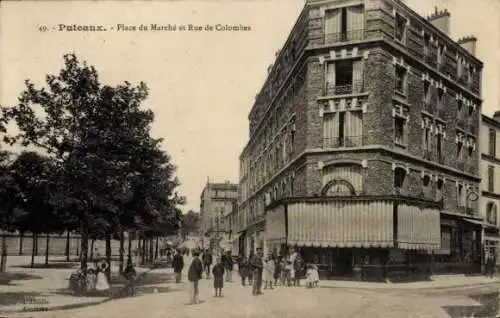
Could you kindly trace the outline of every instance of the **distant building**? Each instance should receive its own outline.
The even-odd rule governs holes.
[[[237,195],[238,191],[238,185],[227,181],[223,183],[213,183],[207,182],[202,192],[200,199],[200,223],[201,235],[210,238],[228,236],[230,229],[228,220],[228,216],[232,214],[236,206]]]
[[[482,116],[482,121],[480,131],[481,139],[480,149],[481,155],[480,170],[482,178],[482,188],[480,200],[480,210],[484,220],[484,235],[483,239],[485,256],[483,257],[493,256],[497,257],[497,263],[500,263],[498,258],[499,254],[499,242],[500,238],[499,233],[499,218],[498,211],[500,207],[500,143],[497,141],[500,140],[500,111],[497,111],[492,118],[485,115]]]
[[[409,274],[411,265],[423,271],[478,271],[481,263],[481,218],[474,195],[480,191],[479,156],[477,146],[481,107],[481,76],[483,64],[475,55],[476,38],[469,36],[454,42],[449,35],[450,13],[437,10],[426,19],[398,0],[363,1],[308,0],[281,51],[277,51],[275,61],[268,69],[268,76],[249,113],[249,140],[240,157],[240,181],[237,223],[241,246],[246,254],[258,247],[286,252],[291,246],[298,249],[307,262],[319,264],[321,270],[333,275],[351,275],[357,267],[388,275],[387,268],[404,267]]]

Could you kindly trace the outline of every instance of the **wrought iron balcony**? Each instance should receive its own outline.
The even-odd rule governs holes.
[[[434,114],[435,110],[435,106],[432,103],[428,102],[424,102],[424,106],[423,107],[424,111],[425,111],[431,114]]]
[[[357,147],[362,146],[362,136],[348,136],[341,138],[337,137],[333,138],[324,138],[323,141],[323,147],[326,148],[330,148],[351,147]]]
[[[346,32],[336,33],[329,33],[325,34],[324,44],[332,44],[342,42],[354,41],[359,40],[363,40],[365,37],[365,30],[363,29],[359,29],[357,30],[351,30]]]
[[[436,113],[439,118],[444,119],[445,119],[446,111],[443,107],[438,107]]]
[[[466,124],[464,119],[460,118],[458,118],[456,122],[456,126],[460,128],[465,129]]]
[[[437,156],[437,160],[439,164],[444,164],[445,162],[444,155],[442,153],[438,153]]]
[[[429,55],[425,55],[424,59],[426,63],[432,67],[436,68],[437,66],[437,55],[435,54],[427,54]]]
[[[341,95],[356,94],[361,93],[365,90],[364,89],[363,81],[359,80],[361,81],[355,81],[348,84],[341,85],[337,85],[333,83],[327,83],[326,88],[325,95],[328,96],[337,95]]]
[[[432,152],[428,149],[424,149],[423,152],[423,158],[427,160],[431,160],[432,156]]]

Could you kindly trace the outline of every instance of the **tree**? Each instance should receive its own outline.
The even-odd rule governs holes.
[[[188,212],[182,215],[182,220],[183,234],[186,235],[194,233],[198,233],[199,231],[200,214],[191,210],[188,211]]]
[[[88,240],[93,224],[99,221],[105,231],[106,239],[110,238],[118,225],[121,233],[125,228],[138,228],[137,222],[153,224],[158,215],[152,207],[161,204],[165,207],[177,203],[177,196],[168,197],[176,187],[175,178],[166,179],[164,189],[168,195],[152,199],[154,193],[144,186],[150,176],[158,173],[154,170],[161,166],[150,164],[163,156],[163,166],[168,166],[170,158],[157,147],[162,141],[150,137],[150,126],[154,119],[153,111],[141,109],[141,105],[148,95],[148,89],[142,81],[136,88],[127,82],[116,87],[102,86],[99,81],[97,72],[94,67],[80,63],[74,54],[64,55],[65,67],[61,70],[58,76],[50,75],[46,77],[47,88],[36,89],[30,81],[26,81],[26,89],[21,94],[18,105],[3,108],[4,117],[15,120],[20,131],[16,136],[6,136],[5,140],[11,143],[20,142],[25,146],[32,144],[42,149],[54,160],[56,181],[52,188],[51,201],[63,214],[63,219],[77,220],[81,237],[81,266],[84,270],[87,265]],[[133,184],[132,199],[122,199],[129,185]],[[140,210],[138,218],[132,216],[135,212],[131,207]]]
[[[19,208],[26,212],[23,217],[16,219],[16,227],[22,233],[29,231],[33,234],[33,244],[34,248],[38,234],[47,233],[46,248],[46,254],[45,265],[48,265],[49,247],[49,233],[62,232],[64,224],[57,213],[55,208],[50,202],[50,192],[51,184],[54,182],[52,174],[54,167],[50,160],[44,156],[32,151],[23,151],[16,159],[11,166],[12,175],[24,198],[19,204]],[[34,266],[35,249],[33,248],[31,266]]]

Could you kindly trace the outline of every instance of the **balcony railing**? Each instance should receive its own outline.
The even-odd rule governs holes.
[[[327,82],[325,95],[328,96],[337,95],[341,95],[356,94],[361,93],[365,90],[364,89],[363,81],[359,80],[361,81],[355,81],[347,84],[341,85],[337,85],[333,83],[328,83]]]
[[[446,110],[442,107],[438,107],[436,113],[439,118],[444,119],[445,119]]]
[[[430,150],[426,149],[424,149],[423,152],[423,158],[427,160],[431,160],[432,156],[432,152]]]
[[[365,37],[365,31],[364,29],[360,29],[358,30],[351,30],[346,32],[336,33],[329,33],[325,34],[324,44],[332,44],[342,42],[354,41],[359,40],[363,40]]]
[[[429,54],[424,57],[425,62],[432,67],[436,68],[437,66],[437,55],[435,54]]]
[[[438,153],[437,158],[438,163],[440,164],[444,164],[445,161],[444,156],[442,153]]]
[[[428,102],[424,102],[424,106],[423,109],[427,112],[431,114],[434,114],[435,108],[435,107],[432,103]]]
[[[466,124],[464,119],[458,118],[456,122],[456,126],[460,128],[465,129]]]
[[[342,138],[338,137],[332,138],[324,138],[323,141],[323,147],[326,148],[330,148],[351,147],[357,147],[362,146],[362,136],[347,136]]]

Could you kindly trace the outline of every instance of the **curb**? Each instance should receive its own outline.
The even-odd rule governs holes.
[[[426,286],[428,287],[412,288],[405,288],[383,287],[378,287],[370,288],[364,287],[348,286],[350,287],[344,286],[319,286],[319,288],[332,289],[347,289],[370,290],[385,290],[394,291],[398,290],[405,291],[420,291],[427,290],[425,291],[439,290],[443,290],[457,288],[463,288],[465,289],[478,287],[489,286],[497,284],[500,284],[500,281],[494,281],[496,282],[482,283],[463,285],[440,286],[432,287]]]
[[[99,305],[109,302],[109,301],[121,298],[120,296],[125,289],[125,287],[120,287],[118,290],[109,296],[102,300],[88,302],[75,304],[60,305],[56,305],[47,307],[25,307],[22,309],[17,308],[4,310],[0,310],[0,315],[6,314],[19,313],[50,312],[48,311],[68,310]],[[142,273],[137,277],[137,282],[150,272],[159,268],[157,267],[152,267]],[[0,318],[10,318],[8,317],[0,316]]]

